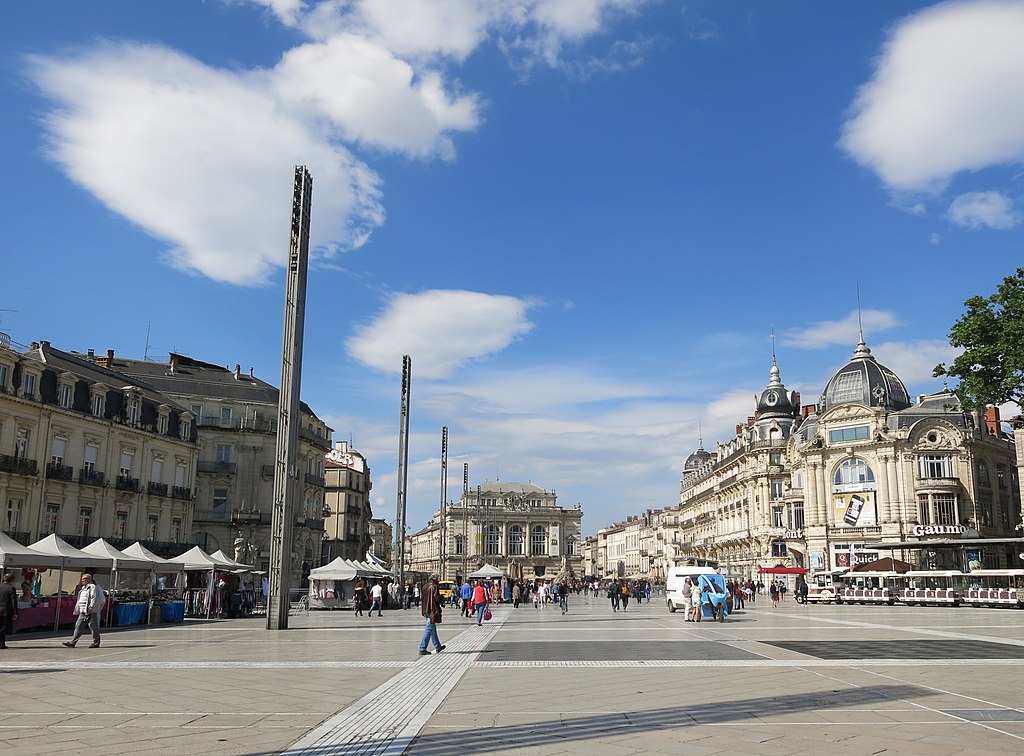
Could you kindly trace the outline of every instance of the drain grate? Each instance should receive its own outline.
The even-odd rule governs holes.
[[[941,710],[946,714],[973,722],[1013,722],[1024,721],[1024,712],[1016,709],[967,709],[963,710]]]
[[[979,659],[1024,659],[1024,647],[1013,645],[983,641],[929,640],[859,640],[855,641],[761,641],[768,645],[827,660],[848,659],[916,659],[925,660],[948,659],[964,660]]]

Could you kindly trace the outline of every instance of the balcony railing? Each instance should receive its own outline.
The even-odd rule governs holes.
[[[187,501],[192,499],[190,487],[177,486],[173,486],[171,493],[172,498]]]
[[[296,518],[295,524],[299,527],[303,527],[313,530],[325,531],[324,519],[312,518],[306,518],[300,516]]]
[[[38,474],[37,460],[7,455],[0,455],[0,472],[5,472],[22,475],[34,476]]]
[[[166,484],[155,482],[149,482],[147,489],[150,495],[165,497],[168,495],[168,484]]]
[[[234,475],[238,469],[236,463],[216,461],[199,461],[197,464],[197,472],[204,473],[209,473],[229,475]]]
[[[115,486],[116,490],[124,491],[137,492],[139,491],[139,479],[127,476],[119,475],[116,479]]]
[[[305,483],[316,486],[321,487],[325,487],[325,482],[324,478],[310,473],[305,473],[304,477]]]
[[[231,518],[231,512],[225,508],[216,508],[212,509],[197,509],[193,514],[193,522],[228,522]]]
[[[46,465],[46,478],[64,481],[72,482],[74,471],[72,467],[57,463],[51,462]]]
[[[79,474],[79,483],[84,485],[101,486],[105,486],[105,478],[104,473],[88,468],[81,468]]]

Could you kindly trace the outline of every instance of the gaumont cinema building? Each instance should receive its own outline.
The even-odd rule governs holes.
[[[1021,558],[1021,502],[1014,442],[994,407],[982,412],[966,412],[948,390],[911,399],[901,379],[877,361],[861,338],[848,363],[833,374],[815,404],[801,406],[799,393],[786,390],[774,361],[768,386],[757,396],[755,413],[728,443],[719,443],[716,454],[699,449],[687,459],[682,482],[680,515],[684,529],[683,540],[696,557],[714,558],[740,575],[766,565],[834,571],[890,555],[924,568],[963,569],[965,560],[989,568],[1024,567]]]

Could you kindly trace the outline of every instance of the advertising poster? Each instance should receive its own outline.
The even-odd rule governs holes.
[[[859,492],[839,493],[834,494],[834,502],[835,524],[840,527],[865,527],[877,525],[875,491],[857,491]]]
[[[549,557],[560,557],[559,544],[559,525],[553,524],[550,528]]]

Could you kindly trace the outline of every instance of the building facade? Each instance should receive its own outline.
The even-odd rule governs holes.
[[[322,544],[321,563],[326,564],[338,557],[361,562],[366,560],[366,554],[372,551],[370,528],[372,517],[369,495],[372,486],[369,467],[363,455],[351,448],[347,441],[338,441],[333,450],[325,455],[325,504],[324,508],[325,532]]]
[[[487,562],[511,575],[525,579],[554,577],[561,573],[582,577],[581,535],[582,509],[579,505],[569,509],[558,506],[556,492],[528,483],[487,481],[464,493],[458,502],[453,502],[437,513],[425,527],[409,537],[412,545],[410,570],[420,572],[438,571],[443,580],[461,578]]]
[[[388,567],[392,567],[393,557],[393,527],[382,518],[374,518],[370,520],[369,531],[371,543],[370,552],[378,561]]]
[[[161,556],[175,556],[189,547],[193,516],[195,479],[199,446],[195,417],[188,407],[147,384],[114,369],[112,357],[82,356],[58,350],[44,340],[19,353],[7,345],[0,348],[0,500],[4,507],[3,531],[25,545],[53,533],[75,546],[84,546],[101,536],[122,549],[137,540]]]
[[[737,428],[736,436],[711,453],[700,448],[686,459],[681,484],[679,517],[681,546],[679,561],[706,559],[717,561],[725,573],[751,578],[761,566],[803,567],[810,570],[841,569],[887,555],[883,543],[926,543],[930,538],[969,535],[991,538],[1013,538],[1021,522],[1020,493],[1013,440],[1004,432],[995,408],[984,413],[963,411],[950,391],[921,397],[912,403],[900,378],[878,362],[861,339],[849,362],[831,377],[817,404],[801,408],[799,394],[785,390],[774,358],[769,384],[755,399],[755,414]],[[977,558],[987,567],[1017,566],[1012,546],[986,548]],[[897,556],[924,566],[928,548],[898,550]]]
[[[109,353],[113,367],[150,385],[189,409],[197,425],[200,450],[196,476],[195,507],[190,538],[208,552],[221,549],[239,561],[264,570],[269,569],[278,412],[278,389],[249,373],[242,373],[238,364],[234,370],[171,353],[168,362],[116,359]],[[300,492],[295,508],[290,578],[291,586],[303,586],[306,575],[321,557],[324,532],[325,454],[331,451],[331,431],[305,403],[301,403],[296,470]]]

